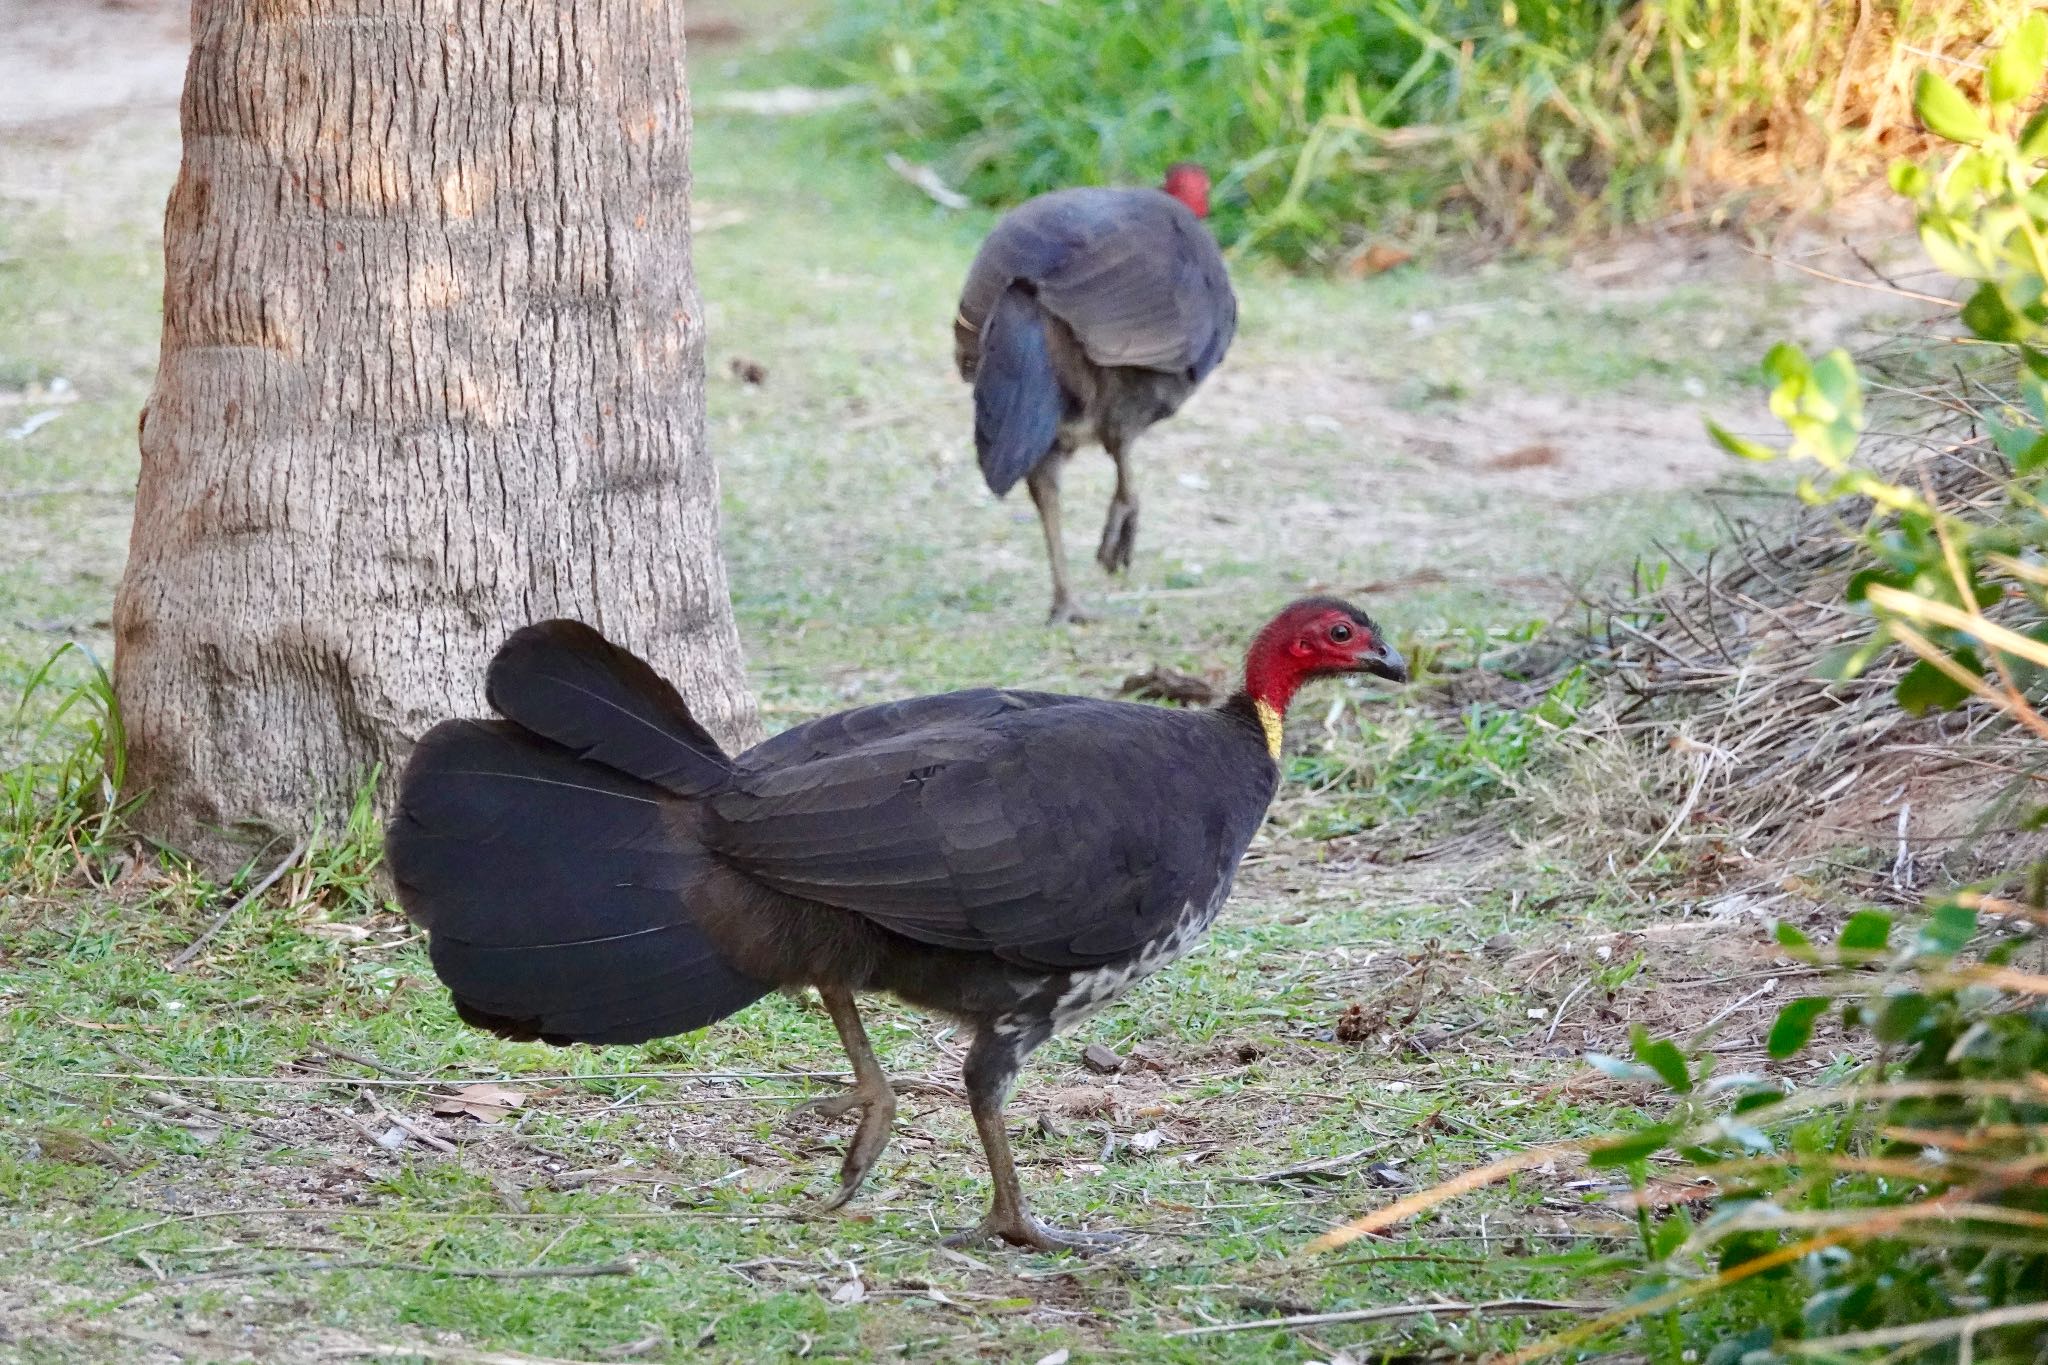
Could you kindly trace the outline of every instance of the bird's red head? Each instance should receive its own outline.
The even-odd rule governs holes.
[[[1164,192],[1182,202],[1199,218],[1207,218],[1209,210],[1210,177],[1205,169],[1197,163],[1181,162],[1170,166],[1166,173],[1163,186]]]
[[[1398,683],[1409,678],[1404,659],[1383,636],[1378,626],[1360,609],[1333,597],[1310,597],[1292,602],[1261,630],[1248,651],[1245,669],[1245,691],[1254,703],[1262,703],[1283,715],[1297,689],[1310,678],[1343,673],[1369,673]]]

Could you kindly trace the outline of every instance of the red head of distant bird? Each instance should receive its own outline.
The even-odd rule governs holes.
[[[1182,202],[1199,218],[1207,218],[1209,211],[1210,176],[1200,164],[1182,161],[1168,168],[1163,185],[1164,192]]]
[[[1333,597],[1312,597],[1293,602],[1261,630],[1246,654],[1245,691],[1253,700],[1283,714],[1297,689],[1310,678],[1343,673],[1368,673],[1397,682],[1407,681],[1407,665],[1397,650],[1384,639],[1377,625],[1361,610]]]

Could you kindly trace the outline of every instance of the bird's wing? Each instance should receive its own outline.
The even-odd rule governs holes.
[[[1041,195],[1008,214],[985,241],[969,273],[956,317],[956,361],[964,377],[973,378],[987,327],[1004,293],[1020,281],[1036,294],[1042,306],[1072,330],[1093,362],[1104,367],[1136,367],[1186,374],[1197,383],[1218,365],[1236,330],[1236,302],[1222,257],[1209,231],[1179,202],[1157,190],[1078,188]]]
[[[1197,382],[1219,363],[1235,331],[1236,303],[1220,253],[1209,233],[1182,204],[1155,190],[1126,190],[1093,212],[1079,241],[1036,279],[1041,305],[1070,328],[1092,362],[1105,367],[1136,367],[1183,374]]]
[[[756,771],[787,767],[842,753],[913,732],[956,723],[978,724],[1008,713],[1062,705],[1086,703],[1089,699],[1068,695],[1011,689],[979,688],[869,705],[831,714],[791,728],[742,753],[733,761],[740,769]]]
[[[776,890],[854,912],[907,938],[938,946],[991,953],[1023,965],[1073,969],[1120,961],[1171,930],[1191,901],[1210,898],[1228,879],[1272,792],[1268,774],[1250,782],[1206,727],[1189,715],[1127,704],[1094,702],[981,724],[946,724],[900,734],[813,761],[751,774],[741,789],[711,799],[718,819],[705,838],[722,860]]]

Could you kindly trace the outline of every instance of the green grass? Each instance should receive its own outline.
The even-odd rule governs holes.
[[[838,1071],[844,1061],[821,1013],[778,995],[708,1033],[637,1048],[562,1052],[495,1041],[458,1025],[413,935],[367,876],[368,826],[336,828],[263,899],[234,913],[182,971],[168,967],[266,868],[217,885],[101,837],[81,765],[107,719],[89,659],[68,653],[30,685],[66,639],[110,659],[106,618],[127,524],[134,430],[158,324],[154,206],[141,194],[116,212],[0,203],[0,392],[68,377],[78,396],[54,423],[0,451],[0,516],[0,702],[27,719],[6,741],[8,776],[45,794],[9,815],[10,864],[0,872],[0,1330],[25,1360],[129,1359],[155,1334],[196,1354],[309,1360],[320,1347],[415,1341],[580,1358],[658,1332],[656,1359],[907,1358],[1291,1362],[1346,1349],[1478,1351],[1532,1340],[1537,1320],[1430,1320],[1173,1339],[1186,1326],[1449,1297],[1601,1297],[1627,1288],[1605,1265],[1626,1230],[1572,1168],[1533,1173],[1352,1255],[1307,1262],[1292,1253],[1357,1211],[1529,1143],[1598,1132],[1637,1113],[1629,1090],[1582,1083],[1579,1049],[1619,1049],[1626,1022],[1695,1006],[1706,971],[1678,950],[1599,952],[1658,913],[1610,872],[1541,845],[1427,859],[1445,803],[1499,817],[1503,776],[1543,771],[1542,735],[1523,721],[1445,719],[1362,690],[1311,693],[1296,720],[1302,770],[1207,949],[1032,1061],[1013,1109],[1026,1181],[1047,1218],[1137,1230],[1130,1252],[1090,1263],[990,1250],[968,1265],[937,1250],[938,1233],[972,1223],[985,1196],[973,1131],[952,1095],[906,1096],[897,1143],[848,1218],[805,1216],[835,1179],[841,1130],[780,1120],[814,1086],[787,1074],[719,1080],[699,1073]],[[1026,503],[990,500],[972,466],[966,389],[950,374],[945,320],[988,214],[944,215],[816,122],[705,114],[698,123],[697,199],[699,269],[710,322],[709,432],[722,475],[736,611],[770,727],[865,700],[990,681],[1102,692],[1152,662],[1225,676],[1264,610],[1313,584],[1360,590],[1412,654],[1460,661],[1510,642],[1561,601],[1560,582],[1612,571],[1650,543],[1707,535],[1708,510],[1676,481],[1599,479],[1640,437],[1693,432],[1692,395],[1732,404],[1757,346],[1795,297],[1738,283],[1607,294],[1530,265],[1329,282],[1243,269],[1244,331],[1217,381],[1137,454],[1146,519],[1132,579],[1108,586],[1078,557],[1107,621],[1080,631],[1047,630],[1039,536]],[[503,1124],[437,1120],[417,1091],[319,1049],[351,1051],[411,1078],[506,1077],[531,1099]],[[947,1086],[962,1042],[934,1021],[877,1001],[870,1026],[892,1072]],[[1478,472],[1563,405],[1575,441],[1551,483]],[[310,1265],[343,1258],[494,1270],[631,1260],[631,1275],[504,1280]],[[1108,493],[1107,461],[1084,456],[1069,482],[1077,553]],[[381,1149],[356,1124],[389,1128],[363,1092],[460,1146]],[[778,79],[777,58],[697,63],[701,88]],[[1090,1041],[1152,1059],[1110,1083],[1079,1066]],[[120,124],[161,181],[175,148],[162,124]],[[1365,1151],[1326,1179],[1251,1182],[1291,1165]],[[1334,1039],[1348,1005],[1377,1023],[1363,1046]],[[170,1283],[180,1277],[273,1262],[295,1273]],[[1548,1021],[1581,979],[1599,984],[1558,1031]],[[759,389],[729,376],[735,356],[767,366]],[[77,151],[37,145],[8,151],[63,164]],[[866,1298],[835,1301],[857,1262]]]
[[[1815,7],[1802,0],[1395,0],[1333,5],[1300,0],[1083,0],[1062,4],[981,5],[969,0],[841,0],[817,43],[825,69],[875,87],[871,136],[910,145],[986,202],[1006,203],[1071,183],[1154,182],[1172,161],[1204,159],[1218,175],[1217,217],[1226,241],[1293,259],[1332,260],[1367,234],[1425,235],[1440,225],[1476,227],[1532,241],[1561,230],[1638,224],[1676,213],[1711,219],[1817,205],[1825,195],[1860,187],[1919,135],[1903,95],[1920,50],[1951,51],[1963,62],[2017,10],[1981,0]]]

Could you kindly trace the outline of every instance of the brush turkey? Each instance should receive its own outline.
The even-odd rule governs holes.
[[[1207,215],[1209,180],[1201,167],[1184,162],[1170,169],[1163,190],[1079,187],[1037,196],[1001,219],[970,267],[954,323],[956,367],[973,386],[976,448],[984,480],[999,497],[1024,480],[1042,523],[1053,584],[1052,621],[1082,618],[1071,591],[1061,529],[1059,482],[1062,465],[1085,440],[1099,441],[1116,465],[1116,484],[1096,556],[1108,573],[1129,568],[1139,509],[1128,457],[1135,439],[1153,424],[1172,415],[1222,359],[1235,334],[1236,302],[1218,246],[1200,220]]]
[[[1038,1045],[1189,950],[1216,915],[1278,783],[1281,718],[1298,686],[1312,677],[1356,671],[1402,681],[1405,663],[1363,611],[1326,597],[1295,602],[1264,628],[1248,653],[1243,689],[1213,709],[1187,710],[990,687],[864,707],[805,723],[736,756],[725,755],[675,691],[642,661],[577,621],[552,621],[516,631],[488,666],[487,697],[499,719],[445,721],[421,739],[404,772],[386,847],[402,907],[427,933],[431,961],[465,1021],[511,1039],[626,1044],[705,1027],[777,988],[816,987],[842,1039],[856,1080],[852,1091],[815,1108],[862,1115],[828,1208],[852,1198],[887,1144],[895,1096],[868,1043],[854,997],[880,990],[971,1027],[963,1082],[993,1178],[992,1209],[972,1235],[1041,1248],[1088,1245],[1089,1237],[1047,1229],[1025,1212],[1001,1113],[1022,1060]]]

